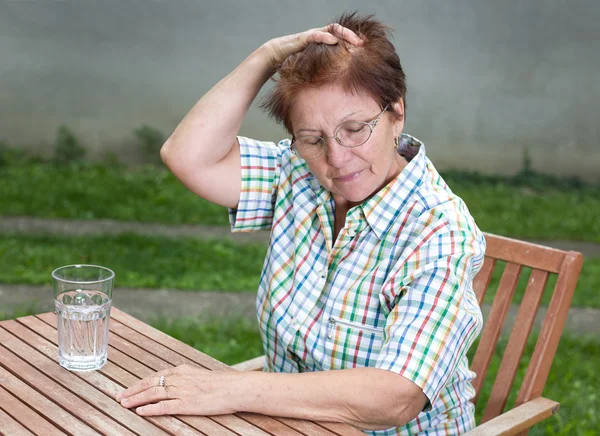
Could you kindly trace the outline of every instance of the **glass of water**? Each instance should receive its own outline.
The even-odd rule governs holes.
[[[93,265],[70,265],[58,268],[52,272],[55,306],[58,319],[58,331],[59,361],[60,365],[67,369],[77,371],[89,371],[101,368],[107,362],[110,311],[112,300],[113,280],[115,275],[113,271],[105,267]]]

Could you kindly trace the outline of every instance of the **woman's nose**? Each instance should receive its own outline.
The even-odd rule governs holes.
[[[340,167],[350,160],[352,155],[352,149],[343,146],[339,144],[335,138],[330,138],[327,142],[326,153],[327,159],[329,164],[335,167]]]

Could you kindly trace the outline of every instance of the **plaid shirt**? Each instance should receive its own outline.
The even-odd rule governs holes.
[[[419,150],[399,176],[366,201],[348,211],[345,224],[333,243],[334,219],[334,202],[330,192],[322,188],[303,160],[291,153],[289,139],[276,144],[240,137],[242,178],[241,195],[237,209],[229,211],[233,231],[271,230],[271,238],[262,273],[257,298],[257,315],[266,357],[265,371],[292,372],[331,370],[359,367],[381,368],[403,376],[421,388],[429,401],[425,409],[406,426],[380,431],[364,431],[373,435],[404,435],[408,434],[447,435],[461,433],[475,426],[474,407],[470,400],[475,394],[471,381],[475,375],[468,368],[466,353],[481,331],[483,318],[472,287],[473,278],[482,265],[486,242],[463,201],[452,193],[426,156],[423,143],[403,133],[400,149]]]

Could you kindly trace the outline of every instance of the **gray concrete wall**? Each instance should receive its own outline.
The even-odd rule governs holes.
[[[434,162],[441,168],[457,167],[510,174],[520,168],[524,147],[528,147],[536,169],[557,174],[579,175],[591,180],[600,180],[600,132],[598,126],[600,110],[600,3],[596,0],[532,0],[528,1],[436,0],[325,1],[254,0],[187,1],[181,0],[110,1],[0,0],[0,138],[15,144],[43,149],[53,141],[58,124],[67,124],[97,156],[105,149],[115,150],[123,160],[136,159],[132,130],[144,123],[170,132],[198,98],[266,39],[325,24],[345,10],[373,13],[395,29],[395,44],[407,73],[409,85],[407,131],[423,139]],[[254,105],[243,127],[242,134],[263,139],[277,140],[284,133]]]

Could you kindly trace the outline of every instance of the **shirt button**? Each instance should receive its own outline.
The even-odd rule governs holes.
[[[327,276],[327,270],[324,268],[319,271],[319,276],[320,274],[321,278],[325,279]]]
[[[350,228],[347,232],[350,237],[354,237],[357,233],[356,229],[352,228]]]

